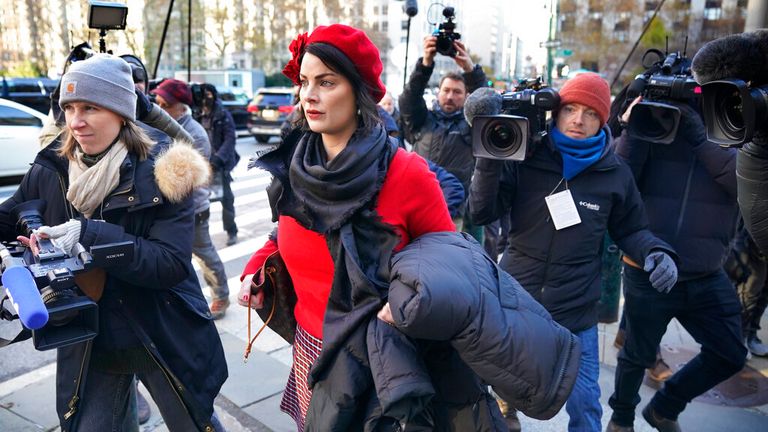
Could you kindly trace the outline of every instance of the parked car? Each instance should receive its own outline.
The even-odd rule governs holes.
[[[40,149],[38,137],[46,119],[45,115],[36,110],[15,102],[0,98],[0,153],[2,157],[0,161],[0,178],[23,176],[29,169]]]
[[[425,102],[428,109],[432,111],[435,102],[437,98],[436,93],[433,89],[429,88],[425,88],[423,95],[423,98]]]
[[[48,114],[50,107],[50,94],[54,91],[59,81],[43,77],[33,78],[10,78],[2,77],[0,84],[0,97],[13,101],[32,108],[44,114]]]
[[[294,92],[293,88],[287,87],[271,87],[260,89],[248,106],[247,110],[250,114],[247,124],[250,132],[259,143],[267,143],[272,136],[280,137],[280,128],[287,116],[294,110]]]
[[[234,121],[237,130],[245,130],[248,128],[247,121],[250,114],[247,110],[249,103],[249,99],[246,94],[239,90],[217,87],[218,94],[224,108],[230,111]]]

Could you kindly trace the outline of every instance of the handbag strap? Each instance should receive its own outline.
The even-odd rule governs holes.
[[[275,313],[277,300],[273,297],[270,313],[265,321],[253,337],[251,339],[251,312],[252,308],[248,305],[247,320],[248,335],[247,337],[249,341],[245,350],[243,360],[246,364],[252,348],[253,343],[268,325]],[[274,267],[266,267],[262,270],[267,273],[264,277],[271,277],[271,273],[275,271]],[[253,288],[254,283],[253,280],[251,283]]]

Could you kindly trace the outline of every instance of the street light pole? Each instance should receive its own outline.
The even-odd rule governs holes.
[[[557,17],[557,2],[554,0],[550,0],[550,9],[549,32],[548,40],[546,44],[547,48],[547,82],[551,87],[553,82],[554,52],[556,48],[556,35],[557,25],[556,21]]]

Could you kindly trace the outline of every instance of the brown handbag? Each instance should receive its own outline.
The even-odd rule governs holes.
[[[256,310],[264,323],[255,336],[251,338],[251,308],[248,306],[248,338],[249,342],[245,352],[244,360],[246,360],[251,350],[251,346],[266,326],[273,330],[290,344],[294,343],[296,327],[296,322],[294,310],[297,300],[291,277],[278,250],[268,256],[259,272],[254,275],[251,284],[251,295],[255,295],[260,291],[264,293],[263,308]]]

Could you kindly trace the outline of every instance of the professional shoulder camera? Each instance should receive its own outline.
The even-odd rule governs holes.
[[[75,275],[99,267],[126,265],[133,257],[133,242],[124,242],[95,246],[88,252],[78,243],[75,248],[75,256],[71,256],[53,244],[52,240],[37,238],[37,252],[16,243],[0,244],[0,257],[2,261],[2,283],[16,311],[16,316],[0,305],[0,317],[7,320],[20,319],[25,329],[29,329],[36,349],[47,350],[85,341],[94,338],[98,332],[98,308],[96,303],[84,294],[76,284]],[[10,212],[18,221],[19,232],[27,237],[44,224],[42,216],[47,203],[43,200],[31,200],[15,206]],[[29,337],[28,330],[24,330],[13,342],[24,340]]]
[[[447,18],[445,22],[439,24],[438,28],[433,32],[433,36],[437,36],[437,52],[443,55],[451,57],[456,57],[457,51],[453,45],[453,41],[460,40],[461,36],[459,32],[455,32],[456,24],[454,21],[455,17],[455,11],[453,7],[445,7],[442,12],[443,17]]]
[[[651,49],[646,52],[643,58],[644,67],[648,57],[652,54],[658,56],[659,60],[650,67],[645,73],[638,75],[627,91],[627,100],[630,101],[639,95],[643,97],[642,101],[634,106],[631,113],[628,126],[628,135],[635,138],[662,144],[671,144],[676,137],[681,115],[680,110],[669,102],[685,102],[700,96],[700,88],[692,76],[689,59],[679,52],[663,55],[659,50]]]
[[[478,115],[473,118],[472,129],[473,155],[477,157],[505,160],[524,160],[529,150],[546,136],[546,112],[557,109],[560,103],[560,97],[558,92],[542,83],[542,78],[538,78],[522,80],[514,90],[501,95],[501,113],[496,115]]]

